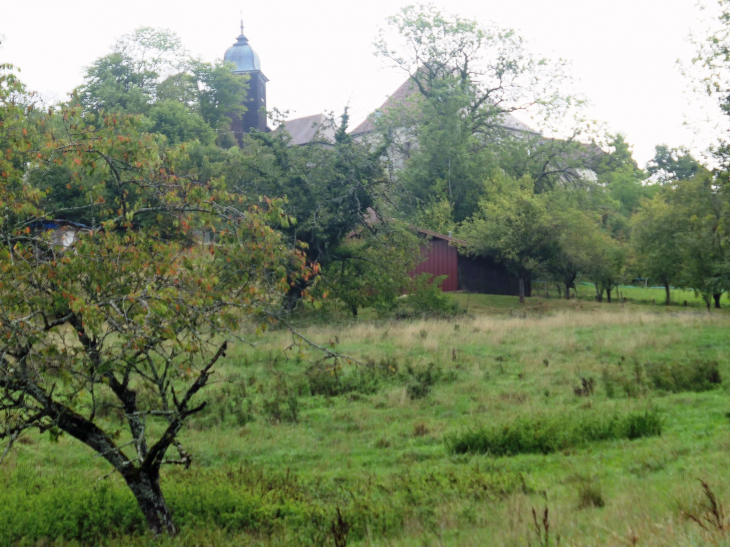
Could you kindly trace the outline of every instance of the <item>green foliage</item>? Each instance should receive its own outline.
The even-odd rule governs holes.
[[[0,206],[13,208],[0,222],[0,326],[5,354],[17,357],[0,361],[0,438],[12,440],[28,428],[48,431],[57,441],[63,433],[81,441],[106,460],[132,486],[147,481],[148,487],[133,489],[153,531],[175,533],[158,485],[161,464],[172,445],[184,463],[187,454],[177,438],[187,418],[205,407],[191,402],[207,383],[214,365],[225,355],[227,342],[222,335],[239,329],[243,320],[264,328],[271,322],[284,294],[300,274],[309,275],[301,255],[287,247],[272,226],[287,223],[282,200],[268,199],[257,205],[240,204],[219,180],[203,181],[184,169],[185,147],[166,147],[165,141],[140,131],[141,118],[121,115],[94,116],[77,108],[63,107],[43,118],[30,116],[7,85],[0,85],[0,125],[7,150],[0,160]],[[88,190],[87,197],[95,225],[90,229],[76,232],[62,245],[55,234],[44,226],[49,214],[42,209],[47,193],[28,182],[45,180],[40,174],[53,165],[59,180],[67,176],[72,183]],[[133,460],[118,446],[121,430],[95,414],[97,389],[108,399],[110,390],[124,413],[125,431],[135,439]],[[192,230],[219,230],[215,247],[189,249]],[[296,419],[296,401],[288,401],[288,415]],[[154,510],[141,496],[157,496]]]
[[[549,206],[549,197],[545,194],[535,194],[530,179],[516,180],[502,177],[495,182],[495,191],[488,200],[480,202],[478,213],[462,225],[459,236],[467,241],[466,249],[470,254],[491,256],[495,258],[521,279],[526,280],[535,275],[558,250],[557,236],[558,221],[551,213]]]
[[[460,312],[460,306],[453,296],[442,291],[440,287],[447,276],[435,277],[431,274],[423,273],[413,278],[409,284],[408,295],[399,302],[398,315],[402,317],[410,316],[425,317],[446,317],[455,315]]]
[[[439,367],[433,363],[429,363],[424,369],[413,369],[410,365],[406,367],[405,374],[407,381],[406,387],[408,396],[412,399],[418,399],[425,398],[436,384],[443,381],[454,381],[454,373],[446,373]]]
[[[498,175],[504,166],[523,170],[517,177],[534,175],[540,187],[548,189],[566,175],[585,165],[585,154],[574,154],[580,147],[569,141],[551,142],[529,131],[521,132],[518,140],[508,126],[510,114],[529,102],[531,113],[545,121],[563,120],[568,110],[581,107],[582,101],[563,92],[568,79],[562,62],[556,62],[531,54],[514,30],[482,26],[477,21],[442,12],[430,5],[405,6],[387,21],[392,33],[382,34],[376,45],[377,53],[408,74],[406,97],[400,97],[374,120],[383,140],[390,144],[390,161],[404,168],[397,174],[402,190],[397,193],[399,207],[411,220],[422,219],[435,231],[472,217],[485,195],[484,181]],[[422,214],[435,208],[441,213],[451,210],[451,219],[437,218]]]
[[[477,453],[498,456],[508,456],[527,453],[546,454],[574,447],[581,447],[592,442],[623,439],[633,439],[662,435],[663,421],[657,410],[648,410],[643,413],[615,414],[607,416],[593,415],[579,415],[518,420],[506,426],[488,429],[484,428],[449,436],[445,439],[448,450],[454,454]]]
[[[660,182],[667,183],[671,181],[691,179],[703,169],[702,165],[694,158],[686,147],[670,148],[666,145],[657,145],[655,149],[655,156],[647,165],[647,170],[649,174],[657,177]]]
[[[314,365],[307,369],[306,374],[311,395],[321,395],[329,397],[353,394],[369,395],[377,392],[383,382],[392,377],[397,373],[398,368],[396,363],[385,360],[381,360],[379,364],[371,363],[364,367],[360,367],[347,373],[340,368],[321,365]]]
[[[716,389],[722,382],[718,364],[716,360],[690,359],[679,361],[672,361],[663,363],[649,362],[642,364],[634,360],[633,367],[625,368],[622,361],[617,366],[604,368],[602,375],[602,383],[608,397],[613,398],[618,396],[618,390],[623,391],[627,397],[637,397],[644,394],[650,388],[671,393],[692,392],[702,392]]]
[[[167,499],[174,517],[184,531],[199,529],[224,529],[229,534],[248,534],[250,538],[268,538],[275,543],[283,542],[288,530],[296,530],[297,543],[325,544],[331,539],[330,526],[339,507],[350,525],[350,538],[358,541],[372,534],[388,537],[402,530],[408,519],[431,512],[442,497],[462,502],[496,500],[519,487],[521,479],[515,474],[493,474],[467,468],[451,473],[414,471],[401,473],[369,481],[338,483],[303,477],[288,470],[267,468],[243,464],[233,469],[171,474],[166,482]],[[83,545],[96,545],[112,536],[127,535],[129,540],[139,539],[144,530],[144,519],[130,493],[117,482],[105,482],[95,488],[79,478],[68,475],[55,482],[23,469],[12,479],[2,478],[0,496],[0,542],[7,544],[61,540],[76,541]]]

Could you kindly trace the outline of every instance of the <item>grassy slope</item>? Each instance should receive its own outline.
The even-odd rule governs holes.
[[[170,491],[188,488],[193,499],[211,485],[209,472],[273,475],[284,470],[297,476],[302,492],[283,489],[276,495],[300,499],[323,510],[326,534],[335,502],[355,514],[378,514],[350,544],[385,545],[537,545],[530,510],[549,506],[552,533],[561,535],[561,545],[631,545],[635,536],[639,545],[705,545],[712,536],[681,515],[684,510],[701,512],[698,478],[709,480],[720,498],[730,502],[730,408],[726,385],[730,385],[728,319],[724,311],[709,315],[693,308],[597,303],[586,300],[531,299],[521,308],[515,298],[457,295],[464,306],[469,299],[469,316],[450,321],[368,322],[305,329],[311,339],[335,344],[338,351],[360,359],[387,360],[402,372],[407,365],[420,370],[431,362],[454,376],[437,384],[425,399],[410,400],[404,382],[388,379],[372,394],[355,393],[336,397],[308,396],[300,389],[306,382],[304,371],[316,356],[313,352],[281,354],[293,341],[283,333],[269,333],[253,347],[239,346],[231,354],[211,395],[228,385],[245,383],[257,419],[241,427],[230,415],[220,424],[215,408],[185,432],[185,443],[196,457],[196,472],[167,474],[163,487]],[[495,458],[485,455],[453,456],[446,452],[443,435],[483,425],[505,424],[517,418],[548,414],[561,416],[645,409],[649,404],[661,409],[667,423],[661,438],[599,443],[546,456],[535,455]],[[12,456],[0,473],[5,483],[5,505],[0,514],[17,511],[6,502],[14,491],[17,499],[67,489],[92,489],[95,479],[108,471],[104,463],[65,437],[56,445],[32,436]],[[718,390],[702,393],[663,394],[649,389],[640,397],[607,399],[601,380],[602,370],[622,362],[628,371],[634,361],[668,363],[688,358],[717,359],[725,383]],[[269,532],[243,536],[233,525],[227,536],[216,519],[213,526],[188,521],[183,542],[191,544],[290,543],[316,543],[317,539],[294,519]],[[263,416],[263,400],[272,397],[277,382],[298,390],[299,423],[273,424]],[[606,507],[578,509],[578,491],[589,480],[600,487]],[[598,388],[591,397],[577,397],[572,391],[582,377],[596,379]],[[375,508],[365,510],[347,499],[360,496]],[[255,490],[258,483],[243,481],[237,488]],[[217,397],[217,406],[226,405],[226,397]]]

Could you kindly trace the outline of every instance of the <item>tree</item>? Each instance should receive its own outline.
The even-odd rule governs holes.
[[[556,222],[556,242],[555,251],[549,258],[546,264],[546,269],[558,283],[563,285],[565,289],[564,297],[570,300],[570,289],[575,287],[575,282],[578,277],[591,271],[592,265],[592,246],[595,245],[598,229],[597,220],[589,208],[585,207],[585,200],[577,201],[574,196],[566,192],[562,193],[556,192],[550,196],[550,211]]]
[[[726,221],[727,196],[723,195],[722,187],[716,185],[714,178],[708,173],[703,173],[690,180],[677,183],[673,195],[673,205],[686,221],[686,228],[678,236],[680,247],[683,251],[682,274],[683,285],[694,290],[705,302],[709,311],[714,298],[715,308],[720,308],[720,299],[723,293],[730,288],[726,257],[727,233],[724,225]]]
[[[397,298],[401,296],[410,284],[411,279],[408,273],[414,270],[421,258],[418,237],[403,223],[393,220],[385,220],[359,229],[356,235],[343,241],[333,254],[333,257],[323,269],[317,291],[323,291],[342,302],[352,311],[353,316],[357,316],[358,308],[373,306],[380,312],[393,310]]]
[[[81,111],[64,107],[41,124],[28,117],[25,105],[17,99],[24,89],[7,71],[0,76],[0,141],[7,152],[0,157],[0,242],[0,438],[13,442],[30,428],[49,433],[52,439],[65,434],[85,444],[109,463],[128,485],[153,532],[176,533],[160,484],[160,467],[165,464],[190,465],[191,456],[180,443],[179,434],[187,418],[206,406],[200,395],[242,321],[268,325],[291,283],[298,281],[293,271],[310,276],[301,255],[290,250],[270,224],[287,225],[281,199],[256,203],[228,193],[219,179],[203,183],[177,168],[186,154],[182,147],[165,147],[165,141],[139,131],[136,118],[108,115],[89,125]],[[70,171],[72,180],[82,182],[92,172],[98,181],[89,194],[95,202],[98,223],[86,233],[79,233],[68,249],[44,229],[43,191],[28,183],[27,173],[54,165]],[[204,248],[186,246],[192,230],[217,230],[217,244]],[[110,400],[124,413],[125,431],[101,418],[99,409]],[[145,403],[137,396],[143,388],[154,396]],[[107,185],[118,189],[110,194],[104,192]]]
[[[91,114],[109,112],[144,115],[150,119],[148,131],[163,133],[174,143],[196,139],[205,144],[211,142],[211,136],[220,146],[229,147],[237,144],[230,130],[230,116],[245,112],[244,104],[248,87],[248,76],[233,74],[228,63],[208,63],[189,57],[178,37],[170,31],[143,27],[117,40],[111,53],[95,61],[87,70],[84,83],[76,89],[71,102],[80,104]]]
[[[459,236],[467,242],[466,251],[473,255],[491,256],[503,263],[519,280],[519,294],[521,303],[525,303],[525,281],[531,279],[557,251],[557,231],[558,223],[547,207],[548,196],[544,194],[534,194],[531,179],[515,180],[503,180],[505,191],[491,196],[489,200],[482,201],[476,214],[462,225]]]
[[[670,148],[666,145],[657,145],[655,148],[655,156],[647,165],[647,170],[649,174],[655,176],[662,183],[679,180],[687,180],[693,177],[702,169],[702,165],[692,156],[688,149],[684,147],[674,148]]]
[[[631,244],[637,259],[638,270],[644,276],[659,282],[666,288],[666,306],[671,304],[671,286],[680,283],[685,252],[682,239],[688,228],[689,216],[672,201],[671,190],[656,195],[650,200],[644,200],[640,208],[631,219]]]
[[[608,303],[612,303],[612,292],[614,288],[618,287],[623,280],[625,272],[627,259],[627,250],[625,245],[620,241],[613,238],[607,233],[603,231],[596,231],[593,235],[591,243],[588,247],[589,251],[588,260],[589,266],[586,272],[587,277],[593,282],[596,290],[596,301],[601,302],[603,298],[603,293],[606,293]]]
[[[347,131],[349,118],[346,110],[338,123],[330,119],[334,133],[334,141],[331,146],[290,146],[291,138],[284,130],[267,133],[256,132],[248,135],[241,150],[230,150],[220,173],[225,176],[231,191],[237,193],[255,192],[260,194],[287,196],[287,212],[297,221],[281,229],[292,247],[299,246],[306,255],[308,263],[329,271],[330,265],[350,259],[353,248],[344,244],[359,229],[369,229],[374,220],[383,220],[378,211],[382,194],[387,181],[382,162],[382,147],[355,142]],[[302,279],[290,289],[289,309],[293,308],[315,279]],[[383,230],[379,234],[384,235],[389,231]]]
[[[453,223],[461,222],[475,213],[479,202],[485,195],[484,180],[494,177],[507,162],[501,160],[502,149],[510,155],[518,145],[524,161],[539,148],[541,157],[555,159],[561,155],[547,152],[565,146],[572,147],[578,144],[571,141],[551,141],[534,132],[509,115],[514,111],[528,111],[541,119],[564,119],[566,113],[581,104],[577,98],[558,92],[566,87],[567,79],[563,65],[531,55],[515,31],[483,26],[475,21],[444,13],[432,6],[408,6],[387,20],[391,33],[383,32],[376,45],[378,54],[408,75],[412,93],[374,120],[384,140],[390,144],[394,162],[403,165],[394,190],[400,190],[399,209],[414,217],[417,211],[434,207],[446,200],[453,211]],[[537,192],[549,187],[574,167],[579,155],[564,154],[560,161],[536,161],[530,164],[531,170],[511,174],[519,178],[525,175],[533,176]]]

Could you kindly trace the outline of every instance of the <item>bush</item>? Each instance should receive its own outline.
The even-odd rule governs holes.
[[[616,414],[608,416],[593,415],[589,417],[583,416],[563,417],[559,418],[523,419],[499,428],[483,429],[448,436],[445,440],[447,449],[454,454],[476,453],[505,456],[527,453],[545,454],[598,441],[621,439],[633,439],[661,435],[663,423],[661,418],[656,410],[648,410],[643,413]]]
[[[674,393],[707,391],[716,388],[722,381],[717,361],[703,360],[697,360],[690,361],[677,361],[663,364],[657,363],[647,363],[643,365],[636,361],[630,371],[625,371],[622,362],[615,367],[603,369],[602,382],[608,398],[613,398],[617,396],[619,390],[623,391],[628,398],[637,397],[645,393],[648,388]]]
[[[578,490],[578,508],[580,509],[593,508],[591,507],[601,508],[605,506],[605,501],[600,484],[594,482],[590,478],[586,479],[581,479]]]
[[[645,366],[648,377],[656,389],[676,393],[689,391],[694,392],[700,392],[712,390],[722,382],[717,361],[701,360],[695,360],[690,362],[677,362],[665,364],[647,363]]]
[[[305,373],[311,395],[323,395],[329,397],[338,396],[353,393],[359,393],[365,395],[376,393],[383,378],[398,370],[389,361],[381,360],[380,364],[374,364],[345,373],[342,368],[317,364],[309,367]]]
[[[446,276],[435,277],[431,274],[423,273],[412,279],[408,297],[403,299],[399,303],[398,315],[402,317],[412,316],[429,317],[446,317],[455,315],[460,312],[459,304],[452,295],[443,292],[440,287]]]

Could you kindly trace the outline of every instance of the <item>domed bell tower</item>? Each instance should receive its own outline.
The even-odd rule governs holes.
[[[243,116],[237,115],[232,116],[231,129],[240,144],[243,134],[255,130],[266,132],[268,131],[266,111],[266,84],[268,80],[262,72],[259,57],[251,47],[243,31],[243,22],[241,22],[241,33],[238,37],[236,43],[227,50],[224,55],[224,61],[235,63],[234,74],[249,74],[248,84],[249,88],[247,97],[243,104],[247,109]]]

